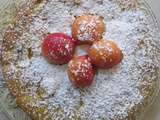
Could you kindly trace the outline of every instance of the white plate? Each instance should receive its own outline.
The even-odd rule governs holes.
[[[144,120],[160,120],[160,92],[156,100],[149,110],[145,113],[145,117]],[[150,6],[156,17],[159,27],[160,27],[160,0],[146,0]]]

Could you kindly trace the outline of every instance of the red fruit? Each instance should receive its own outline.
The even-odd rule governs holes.
[[[112,66],[116,65],[122,60],[123,56],[122,52],[121,51],[115,43],[111,41],[107,41],[102,40],[94,42],[90,49],[89,48],[89,52],[88,53],[92,63],[93,64],[98,67],[101,68],[105,68],[103,69],[114,67]]]
[[[49,34],[44,40],[42,44],[42,54],[48,61],[49,62],[55,64],[64,64],[69,62],[72,58],[74,53],[75,47],[75,40],[72,38],[62,33],[51,33],[53,34]]]
[[[77,39],[79,44],[92,44],[92,42],[98,40],[102,38],[102,35],[105,30],[105,25],[103,21],[103,18],[98,16],[92,15],[84,15],[77,17],[77,19],[73,22],[72,29],[72,34],[73,38]]]
[[[76,57],[72,59],[69,63],[68,68],[68,75],[70,80],[75,86],[80,87],[85,87],[91,85],[92,82],[94,77],[94,70],[92,65],[90,61],[90,58],[87,56],[78,56],[80,57]]]

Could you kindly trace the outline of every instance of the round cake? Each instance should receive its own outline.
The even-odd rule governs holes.
[[[160,47],[158,29],[150,14],[143,5],[135,0],[28,0],[22,5],[14,19],[6,31],[3,42],[3,49],[2,62],[4,78],[9,89],[12,94],[16,99],[18,105],[35,120],[134,120],[141,119],[140,117],[152,101],[158,91],[160,72]],[[91,86],[83,88],[77,88],[70,83],[67,74],[67,65],[55,65],[47,62],[42,55],[41,50],[41,45],[45,36],[49,33],[62,32],[70,36],[72,35],[71,31],[71,27],[76,17],[87,14],[100,16],[104,20],[106,31],[103,35],[104,40],[113,40],[119,47],[122,51],[123,55],[123,59],[121,63],[107,70],[101,69],[97,71],[93,82]],[[77,54],[85,54],[85,51],[82,46],[81,50],[78,49]]]

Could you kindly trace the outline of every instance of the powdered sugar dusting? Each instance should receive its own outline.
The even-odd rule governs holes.
[[[101,37],[103,33],[99,32],[101,31],[96,31],[96,30],[99,26],[100,22],[103,22],[102,19],[99,18],[99,16],[89,16],[91,17],[81,20],[79,27],[77,28],[78,30],[77,36],[78,40],[83,41],[90,40],[94,40],[96,35],[97,38],[101,38]],[[77,19],[79,19],[78,17]]]
[[[76,81],[82,81],[80,80],[85,78],[86,81],[84,82],[83,80],[84,85],[87,84],[87,85],[93,81],[93,78],[94,74],[92,64],[90,63],[90,59],[86,56],[80,56],[82,57],[78,57],[71,60],[68,65],[68,73],[70,77],[70,80],[74,82],[72,83],[76,83]],[[79,86],[84,87],[84,86],[79,85]]]
[[[95,51],[94,50],[98,52],[101,57],[102,60],[106,62],[106,59],[110,57],[108,56],[112,56],[113,52],[115,51],[116,54],[119,53],[118,49],[119,51],[118,47],[116,50],[116,48],[114,49],[112,48],[111,43],[106,43],[103,41],[98,41],[97,43],[93,44],[91,48],[89,49],[91,50]],[[110,62],[112,62],[112,58],[110,58]],[[118,57],[117,59],[119,59]],[[96,55],[95,56],[96,58]]]
[[[24,85],[28,85],[29,82],[32,86],[30,92],[27,93],[35,96],[37,87],[44,90],[44,99],[40,100],[37,105],[42,102],[48,104],[48,110],[53,120],[72,119],[93,120],[109,119],[111,120],[128,119],[129,114],[134,107],[148,100],[148,96],[153,95],[150,91],[155,91],[155,85],[157,78],[156,73],[160,68],[160,51],[156,43],[158,40],[158,36],[156,36],[156,28],[152,26],[149,16],[144,11],[139,8],[136,11],[134,5],[129,8],[128,11],[122,10],[120,2],[115,0],[105,0],[101,1],[91,0],[81,0],[80,5],[75,5],[72,0],[67,1],[63,0],[49,0],[41,12],[37,14],[30,26],[29,31],[26,31],[17,43],[17,46],[25,46],[23,49],[23,59],[19,59],[17,66],[21,69],[22,73],[21,77]],[[109,70],[99,70],[92,85],[89,87],[82,90],[73,87],[68,79],[66,70],[67,69],[66,65],[62,66],[52,65],[46,62],[46,61],[41,55],[41,45],[44,35],[51,32],[64,32],[71,36],[70,28],[75,16],[78,16],[86,13],[90,13],[97,14],[104,17],[104,20],[106,24],[106,33],[104,36],[105,39],[110,39],[117,43],[124,55],[122,63]],[[31,47],[33,52],[33,57],[27,60],[25,48]],[[132,0],[128,2],[134,1]]]

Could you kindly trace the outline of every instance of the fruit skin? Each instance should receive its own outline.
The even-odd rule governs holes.
[[[72,38],[62,33],[54,33],[47,35],[42,44],[42,55],[46,58],[49,63],[58,64],[65,64],[69,62],[72,58],[75,50],[76,41]]]
[[[93,15],[84,15],[77,17],[75,21],[73,22],[72,29],[72,34],[73,38],[78,40],[77,44],[92,44],[94,40],[95,41],[101,39],[103,34],[105,31],[105,25],[103,21],[103,18],[99,16]]]
[[[90,58],[86,55],[82,56],[81,56],[73,58],[69,63],[68,68],[68,76],[70,80],[73,84],[74,85],[77,87],[83,87],[90,86],[94,78],[94,76],[95,72],[93,67],[90,61]]]
[[[88,52],[88,54],[91,60],[92,64],[99,68],[106,69],[111,68],[121,62],[121,61],[123,57],[123,55],[121,51],[116,44],[117,43],[112,42],[114,41],[109,41],[102,40],[94,42],[92,46],[90,48]]]

